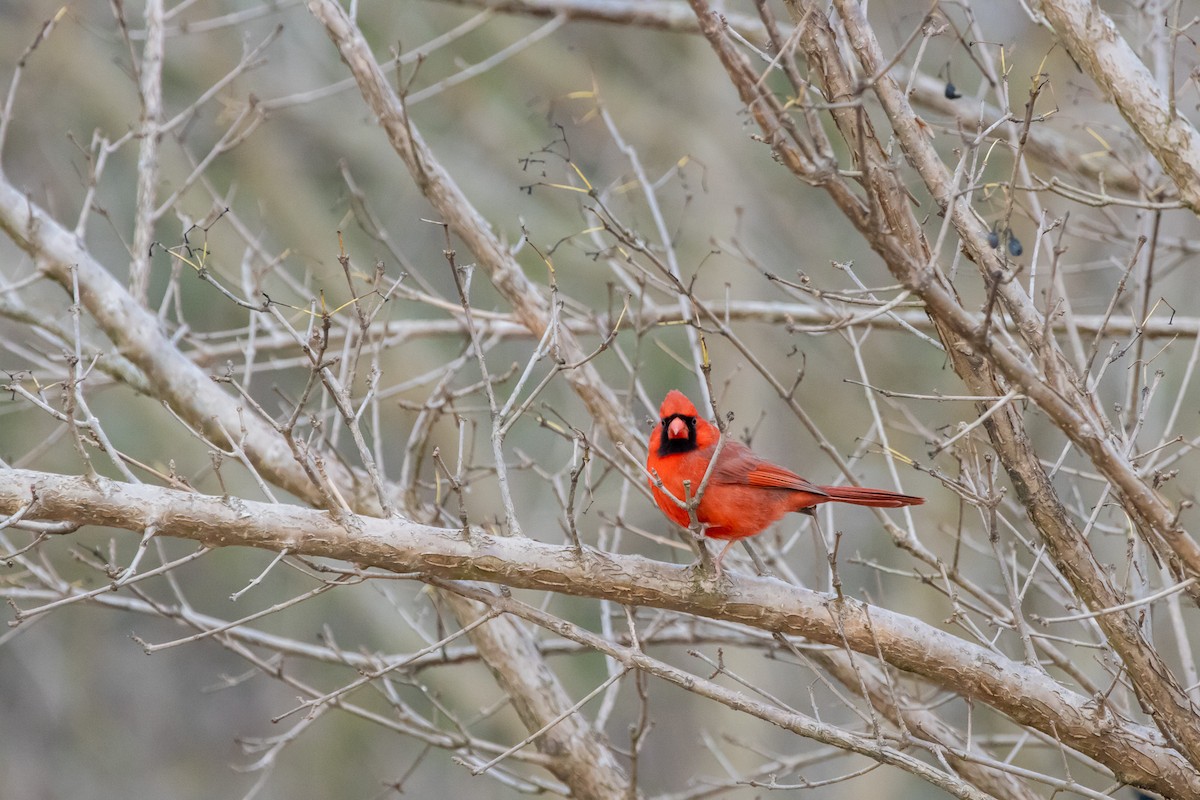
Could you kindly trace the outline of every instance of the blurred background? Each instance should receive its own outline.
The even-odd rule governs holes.
[[[725,315],[759,364],[710,327],[707,340],[717,407],[733,415],[732,433],[819,484],[841,480],[837,467],[764,375],[787,387],[861,482],[929,497],[926,507],[892,516],[938,555],[1002,598],[1001,572],[978,519],[927,471],[966,472],[983,463],[971,437],[944,453],[931,446],[974,418],[972,404],[879,396],[860,384],[928,397],[965,393],[938,348],[895,322],[830,332],[813,328],[856,311],[845,299],[894,298],[896,281],[826,197],[776,165],[704,39],[688,31],[484,10],[484,2],[357,2],[357,21],[380,62],[401,54],[388,78],[406,91],[414,127],[537,285],[555,292],[589,352],[620,322],[620,334],[593,362],[644,437],[628,446],[640,458],[661,397],[672,387],[703,398],[694,330],[662,321],[679,303],[666,281],[625,270],[603,219],[616,219],[677,267],[683,283]],[[374,320],[382,342],[347,380],[358,399],[376,382],[366,429],[381,473],[408,486],[405,509],[452,528],[458,513],[431,455],[464,455],[471,481],[464,500],[472,523],[503,529],[484,393],[461,318],[443,227],[388,143],[321,26],[301,3],[196,1],[168,5],[162,80],[163,120],[176,121],[159,146],[156,200],[170,206],[154,229],[148,301],[190,358],[214,375],[233,375],[270,415],[286,417],[311,375],[295,340],[196,277],[198,267],[251,303],[266,293],[299,331],[314,323],[311,308],[335,308],[335,353],[355,325],[340,254],[344,248],[360,291],[379,267],[391,293]],[[458,624],[421,583],[376,580],[330,591],[254,621],[253,629],[291,644],[259,649],[260,664],[213,636],[146,655],[140,642],[163,643],[193,633],[154,602],[232,621],[315,590],[313,574],[258,550],[216,549],[116,600],[71,604],[0,631],[0,794],[14,798],[121,797],[518,797],[532,786],[471,776],[455,756],[365,715],[391,719],[399,701],[441,726],[509,744],[526,735],[487,669],[475,659],[408,671],[350,696],[364,714],[329,711],[300,726],[296,698],[353,681],[354,667],[294,651],[298,643],[365,655],[413,652]],[[0,3],[0,82],[9,106],[2,155],[5,176],[65,226],[123,283],[129,279],[139,164],[137,74],[146,35],[142,3]],[[1039,308],[1055,269],[1076,315],[1103,315],[1135,251],[1134,238],[1153,223],[1159,249],[1153,290],[1124,296],[1117,308],[1140,319],[1194,318],[1192,214],[1113,205],[1099,209],[1027,188],[1006,145],[972,151],[975,208],[1021,262]],[[620,750],[644,710],[654,722],[642,745],[638,783],[648,797],[762,796],[734,779],[777,759],[781,795],[913,797],[933,790],[899,771],[879,768],[846,783],[798,788],[869,766],[654,681],[644,707],[631,679],[585,708]],[[983,46],[1002,67],[1018,118],[1035,75],[1049,76],[1037,102],[1038,130],[1065,148],[1070,164],[1032,161],[1035,173],[1093,182],[1097,171],[1146,176],[1145,157],[1095,87],[1014,2],[974,6],[979,44],[956,9],[945,13],[964,28],[930,38],[921,51],[920,74],[959,91],[966,117],[996,100],[972,59]],[[567,542],[563,495],[581,455],[571,425],[614,453],[564,379],[554,378],[508,434],[504,454],[524,533],[545,542]],[[91,409],[119,450],[204,492],[269,500],[236,461],[221,463],[155,397],[100,375],[88,386]],[[33,391],[62,378],[64,345],[44,329],[72,330],[71,300],[7,237],[0,241],[0,369]],[[909,563],[866,509],[844,508],[820,517],[826,535],[841,531],[840,574],[847,593],[956,631],[951,605],[924,565]],[[655,649],[656,657],[710,674],[688,651],[697,647],[762,689],[834,724],[859,724],[839,693],[787,651],[703,643],[721,627],[684,617],[660,623],[678,638]],[[588,467],[576,518],[585,544],[686,564],[693,561],[619,456]],[[1143,441],[1195,434],[1197,391],[1187,381],[1193,340],[1147,337],[1141,364],[1119,363],[1099,390],[1107,403],[1125,408],[1148,369],[1166,371]],[[12,393],[0,400],[0,456],[7,465],[77,475],[82,466],[71,436],[47,411]],[[64,581],[86,589],[104,585],[101,563],[126,565],[138,547],[134,534],[90,528],[39,544],[38,561]],[[487,365],[509,391],[539,343],[511,323],[511,310],[454,242],[479,319],[510,322],[487,333]],[[755,540],[809,588],[829,588],[824,549],[805,520],[792,518]],[[1060,433],[1033,414],[1027,425],[1085,518],[1098,495]],[[1005,754],[1023,734],[990,711],[927,686],[913,690]],[[889,56],[921,25],[929,3],[872,3],[872,20]],[[527,599],[593,630],[623,629],[623,611],[587,599],[529,594]],[[608,676],[601,655],[565,648],[547,658],[574,699]],[[318,396],[300,424],[354,466],[362,466],[328,398]],[[938,258],[969,306],[983,307],[987,291],[950,236]],[[948,165],[965,147],[954,116],[933,105],[921,110]],[[1004,552],[1028,566],[1036,533],[1008,497]],[[1130,543],[1120,514],[1100,514],[1093,548],[1119,562]],[[936,240],[944,222],[916,179],[909,183],[928,237]],[[421,416],[442,377],[459,395],[431,421]],[[1031,745],[1017,760],[1033,769],[1057,770],[1058,752]],[[1058,614],[1071,598],[1032,591],[1028,611]],[[153,545],[162,562],[196,552],[194,543],[168,540]],[[1102,681],[1110,665],[1080,646],[1079,669]],[[85,350],[112,348],[85,315]],[[1021,658],[1015,635],[994,630],[998,650]],[[730,21],[755,20],[754,5],[729,3]],[[12,561],[0,580],[11,589],[28,577]],[[1196,112],[1195,87],[1179,92],[1180,113]],[[1078,779],[1103,788],[1107,782],[1080,765]],[[911,303],[903,319],[931,333]],[[13,601],[25,609],[52,599],[31,595]]]

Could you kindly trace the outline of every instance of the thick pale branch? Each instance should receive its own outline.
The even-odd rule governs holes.
[[[699,28],[695,15],[685,3],[659,0],[446,0],[452,4],[483,7],[499,12],[540,17],[564,16],[572,20],[606,22],[676,32],[697,32]],[[731,12],[725,15],[730,25],[744,35],[765,39],[762,23],[757,17]]]
[[[1180,199],[1194,211],[1200,211],[1200,133],[1173,105],[1155,77],[1120,33],[1113,21],[1094,0],[1042,0],[1036,6],[1049,22],[1072,57],[1106,93],[1134,131],[1143,141],[1178,189]]]
[[[162,76],[165,46],[163,3],[159,0],[148,0],[145,10],[146,39],[139,70],[142,113],[139,130],[137,205],[130,272],[130,294],[142,305],[146,305],[151,272],[151,245],[157,220],[155,212],[160,166],[160,146],[163,109]]]
[[[868,656],[881,653],[890,664],[993,707],[1018,722],[1036,728],[1108,767],[1122,780],[1172,796],[1200,795],[1200,775],[1153,730],[1114,717],[1108,706],[1068,690],[1040,670],[1011,660],[911,618],[885,609],[802,589],[768,578],[742,578],[713,590],[695,571],[645,559],[585,549],[580,557],[573,547],[549,545],[525,538],[493,537],[477,531],[466,541],[460,531],[357,516],[345,528],[324,511],[215,497],[104,480],[92,487],[86,479],[19,470],[0,470],[0,514],[9,514],[36,498],[26,520],[62,520],[140,531],[153,524],[160,534],[192,539],[213,546],[247,546],[336,559],[393,570],[607,599],[621,604],[677,610],[832,644],[845,644]]]

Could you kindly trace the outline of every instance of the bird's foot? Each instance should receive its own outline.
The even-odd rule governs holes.
[[[719,584],[724,574],[723,568],[719,562],[711,558],[706,551],[702,551],[702,554],[695,560],[688,565],[688,568],[698,574],[702,582],[706,582],[711,579],[714,584]]]

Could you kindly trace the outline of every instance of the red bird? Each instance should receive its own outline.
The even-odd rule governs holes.
[[[757,534],[789,512],[812,513],[812,507],[824,502],[842,502],[856,505],[891,508],[922,504],[925,498],[884,490],[847,486],[816,486],[793,472],[760,458],[746,444],[727,439],[695,513],[707,537],[729,540],[714,562],[719,576],[721,560],[736,540]],[[652,433],[646,469],[660,478],[665,489],[680,500],[686,500],[683,482],[688,480],[692,497],[697,493],[715,452],[720,434],[716,426],[699,417],[694,404],[678,390],[670,390],[660,407],[660,421]],[[688,512],[650,481],[650,487],[656,503],[666,516],[685,528],[691,525]]]

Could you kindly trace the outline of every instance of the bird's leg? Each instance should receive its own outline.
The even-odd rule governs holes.
[[[722,576],[722,561],[729,549],[739,540],[730,538],[714,560],[713,564],[715,571],[715,576],[718,583]]]

